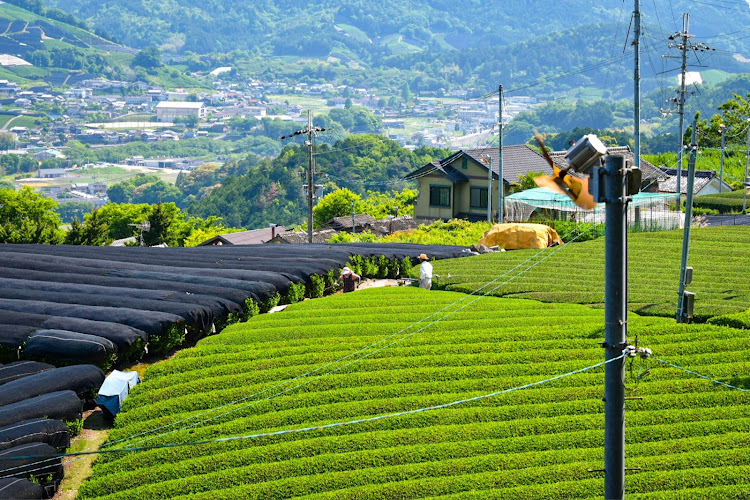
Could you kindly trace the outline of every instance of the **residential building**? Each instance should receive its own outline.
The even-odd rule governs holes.
[[[200,244],[200,246],[235,245],[262,244],[269,242],[279,234],[287,233],[288,229],[283,226],[269,226],[271,227],[232,233],[222,234],[214,237]]]
[[[695,170],[695,176],[693,194],[696,196],[715,194],[719,193],[721,188],[721,192],[728,192],[733,190],[726,182],[721,181],[714,170]],[[660,172],[664,174],[658,181],[658,192],[665,193],[676,193],[677,175],[677,169],[673,168],[660,167]],[[687,195],[688,173],[688,168],[683,168],[681,172],[680,192],[684,199]]]
[[[419,194],[415,204],[415,218],[421,220],[433,220],[459,218],[474,220],[486,219],[489,196],[488,168],[491,163],[493,184],[491,192],[493,212],[496,216],[499,196],[497,190],[499,154],[498,147],[462,150],[447,158],[430,163],[404,177],[406,180],[417,180]],[[503,186],[504,194],[508,192],[511,183],[516,183],[525,175],[531,172],[551,173],[550,166],[542,156],[526,145],[503,146]]]

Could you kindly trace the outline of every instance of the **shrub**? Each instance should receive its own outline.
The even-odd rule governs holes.
[[[264,301],[260,305],[260,312],[265,313],[269,311],[278,305],[281,299],[280,293],[274,293],[273,295]]]
[[[310,276],[310,281],[307,286],[306,296],[310,298],[319,298],[324,296],[326,288],[326,275],[320,275],[314,274]]]

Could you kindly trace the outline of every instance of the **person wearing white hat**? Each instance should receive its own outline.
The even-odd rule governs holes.
[[[357,284],[357,280],[361,277],[356,274],[348,267],[344,267],[339,277],[339,281],[343,281],[343,292],[345,293],[350,292],[356,290]]]
[[[425,253],[419,255],[418,259],[420,260],[420,287],[429,290],[431,289],[433,273],[433,267]]]

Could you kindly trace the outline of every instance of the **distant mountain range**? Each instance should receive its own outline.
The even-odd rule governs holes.
[[[301,58],[337,64],[328,74],[349,75],[351,84],[366,77],[377,80],[382,72],[397,70],[413,74],[403,79],[416,90],[451,87],[490,89],[502,81],[511,86],[527,85],[539,79],[587,68],[581,85],[573,79],[562,83],[572,88],[589,85],[615,87],[624,70],[630,66],[629,56],[632,33],[630,20],[633,3],[620,0],[587,1],[513,0],[486,2],[475,0],[322,0],[314,3],[295,0],[68,0],[48,0],[49,5],[77,16],[96,29],[134,47],[157,46],[167,55],[233,53],[247,60],[263,61],[255,70],[267,69],[273,57],[289,62]],[[656,82],[668,68],[660,56],[667,51],[667,37],[682,28],[681,12],[691,12],[690,32],[719,50],[700,61],[714,69],[732,72],[750,71],[750,6],[739,0],[695,3],[685,0],[665,2],[643,2],[644,40],[644,77]],[[414,85],[413,78],[423,78]]]

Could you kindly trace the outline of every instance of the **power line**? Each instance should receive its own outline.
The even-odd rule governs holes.
[[[750,392],[749,390],[742,388],[714,379],[713,378],[699,373],[680,366],[658,358],[654,357],[653,359],[663,364],[671,367],[710,381],[714,383],[731,389],[738,390],[744,392]]]
[[[627,349],[617,357],[559,375],[542,380],[515,387],[437,405],[370,417],[305,427],[245,435],[234,436],[179,443],[174,443],[127,448],[121,448],[108,450],[102,449],[59,454],[51,456],[34,455],[5,457],[6,460],[17,460],[41,458],[58,458],[115,453],[133,452],[198,445],[264,438],[288,434],[310,432],[394,418],[443,409],[494,397],[516,391],[526,389],[545,384],[594,369],[624,358],[630,354]]]

